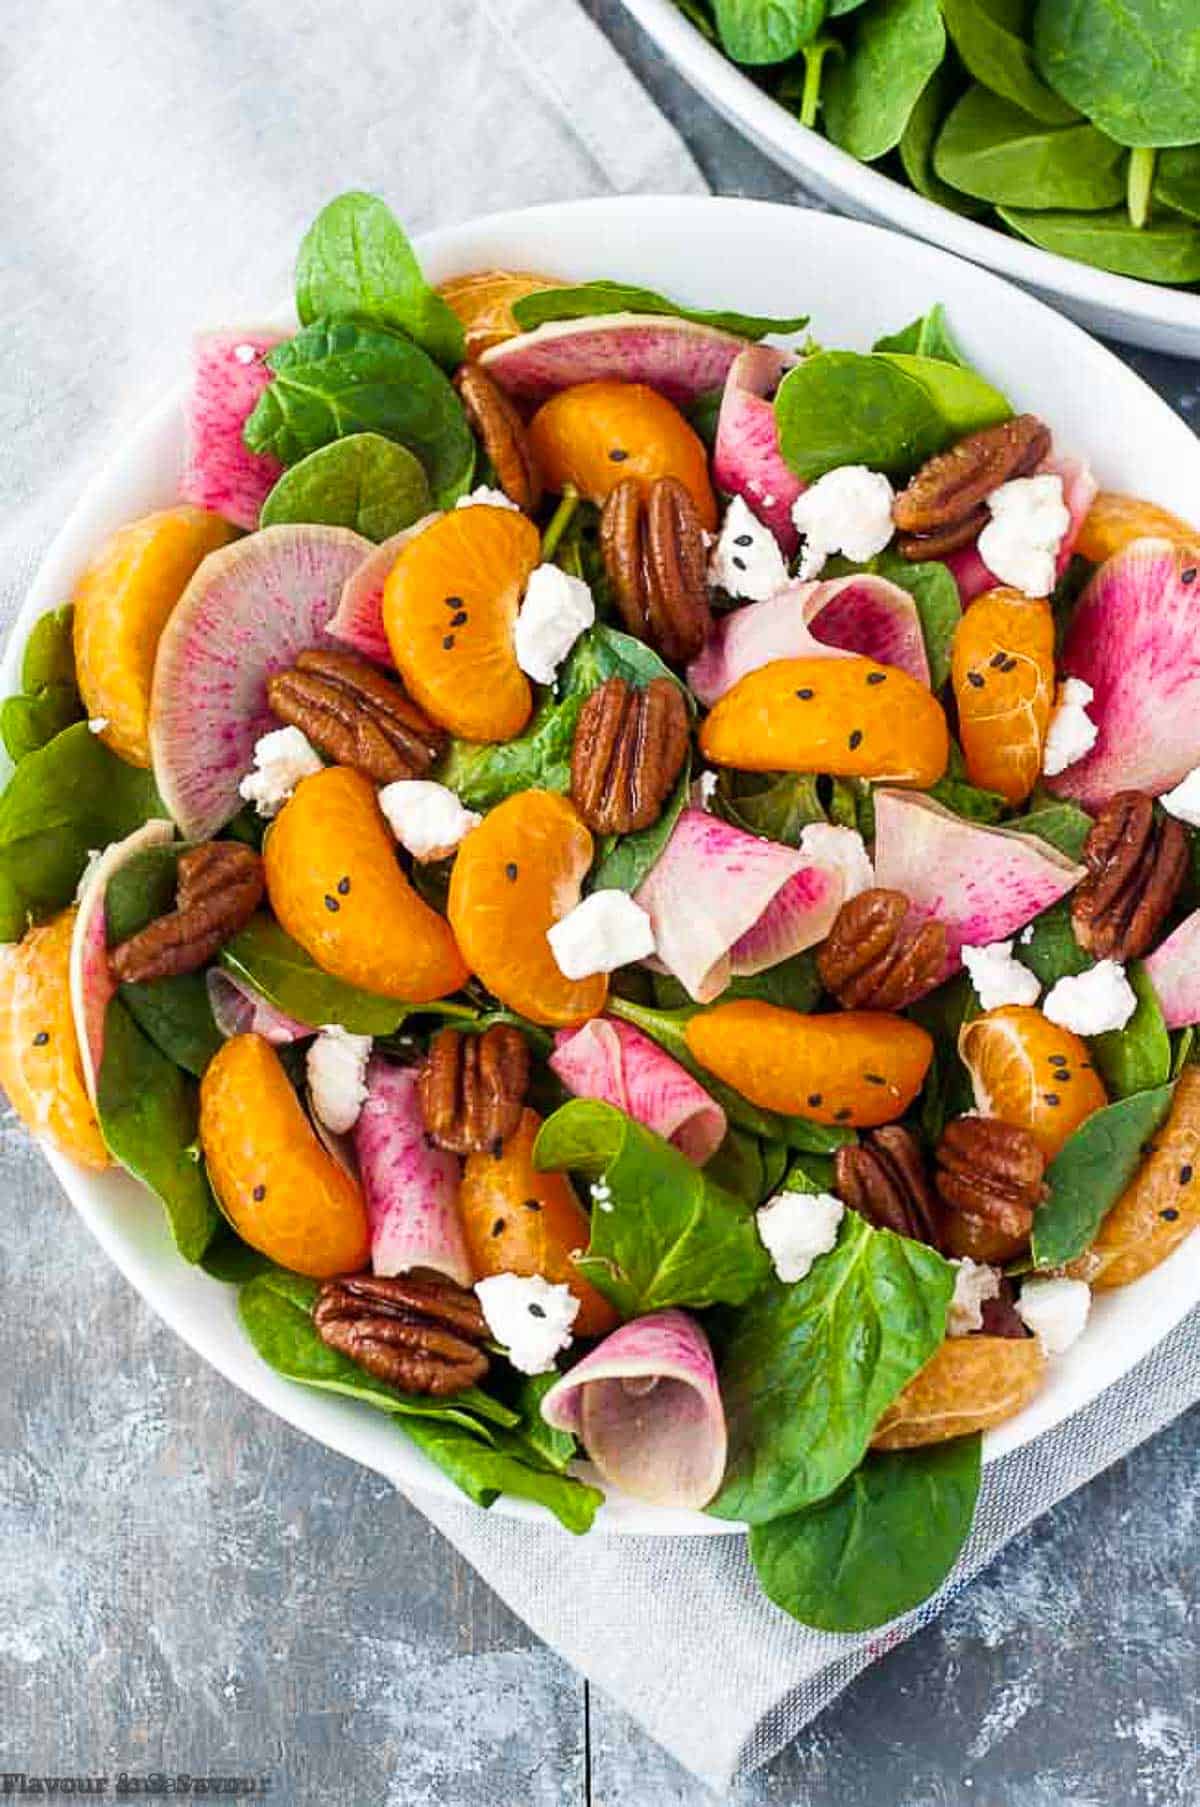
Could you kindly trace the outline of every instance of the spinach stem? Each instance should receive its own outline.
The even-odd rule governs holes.
[[[548,562],[552,559],[560,541],[571,520],[580,500],[579,494],[574,489],[566,487],[553,515],[544,532],[541,550],[542,562]]]
[[[1127,204],[1130,221],[1135,228],[1140,229],[1146,225],[1150,212],[1151,195],[1157,152],[1150,146],[1131,149],[1127,177]]]
[[[815,127],[820,98],[820,89],[825,59],[830,51],[840,48],[832,38],[824,36],[803,47],[804,69],[804,78],[799,115],[800,123],[810,129]]]

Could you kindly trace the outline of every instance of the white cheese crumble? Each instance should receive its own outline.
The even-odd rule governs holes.
[[[590,1195],[594,1205],[603,1212],[611,1212],[613,1208],[611,1187],[606,1180],[601,1179],[591,1183],[590,1188]]]
[[[520,512],[517,504],[503,491],[497,488],[482,485],[457,500],[455,507],[458,509],[480,505],[507,509]]]
[[[1035,974],[1013,956],[1013,939],[1003,941],[979,946],[964,945],[961,949],[961,957],[983,1010],[988,1011],[1008,1005],[1033,1005],[1040,994],[1041,985]]]
[[[1200,828],[1200,765],[1190,771],[1178,784],[1159,798],[1162,807],[1171,815],[1188,825]]]
[[[628,893],[612,889],[593,892],[547,930],[547,939],[559,970],[570,980],[580,980],[598,973],[609,973],[624,965],[649,957],[655,952],[655,939],[650,916]]]
[[[572,1327],[579,1310],[579,1303],[565,1283],[551,1284],[540,1275],[522,1276],[506,1272],[479,1281],[474,1288],[493,1339],[504,1348],[510,1364],[524,1374],[535,1375],[553,1370],[557,1355],[572,1345]]]
[[[855,563],[865,562],[883,550],[893,536],[892,506],[895,496],[887,476],[861,465],[848,465],[827,472],[798,497],[792,508],[792,520],[804,539],[798,569],[800,579],[817,578],[829,556],[839,552]]]
[[[1031,597],[1047,597],[1054,588],[1058,550],[1071,522],[1063,497],[1062,477],[1048,473],[1012,480],[999,486],[986,499],[991,518],[978,537],[978,553],[995,577]]]
[[[272,817],[286,803],[301,780],[320,771],[323,765],[321,758],[301,730],[293,725],[266,733],[258,740],[254,749],[254,769],[241,780],[238,793],[247,801],[253,803],[259,816]]]
[[[308,1050],[306,1064],[310,1100],[315,1113],[327,1128],[337,1134],[343,1134],[354,1128],[367,1095],[366,1071],[372,1048],[372,1037],[352,1034],[338,1025],[324,1025]]]
[[[87,725],[90,732],[98,736],[104,733],[110,725],[109,718],[100,716],[93,718],[89,718]]]
[[[447,787],[433,781],[399,780],[386,786],[377,794],[380,807],[397,841],[419,862],[433,861],[448,857],[471,829],[481,823],[481,815],[464,807],[457,795]]]
[[[981,1329],[983,1323],[982,1306],[985,1301],[999,1297],[1001,1274],[998,1268],[965,1257],[950,1262],[955,1269],[954,1291],[948,1311],[946,1332],[949,1337],[962,1337]]]
[[[732,596],[753,601],[765,601],[787,582],[788,572],[782,552],[770,528],[757,519],[741,496],[735,496],[729,504],[716,545],[709,562],[708,580]]]
[[[1042,1008],[1048,1020],[1085,1037],[1123,1028],[1137,1009],[1137,999],[1121,964],[1111,959],[1104,959],[1082,974],[1060,978],[1045,999]]]
[[[1016,1308],[1023,1322],[1039,1338],[1047,1355],[1063,1354],[1081,1335],[1086,1325],[1091,1305],[1091,1290],[1085,1281],[1065,1277],[1028,1278],[1023,1284]]]
[[[818,1257],[828,1252],[835,1246],[845,1207],[841,1200],[829,1194],[782,1191],[755,1212],[759,1237],[771,1257],[776,1275],[783,1283],[794,1283],[805,1277]]]
[[[1054,713],[1050,722],[1043,755],[1043,773],[1048,776],[1057,775],[1075,763],[1091,750],[1100,730],[1087,714],[1087,706],[1094,698],[1093,688],[1083,680],[1069,677],[1059,686]]]
[[[555,564],[541,564],[530,576],[515,628],[514,645],[518,664],[527,675],[543,685],[552,683],[561,664],[580,635],[594,623],[595,615],[594,603],[588,583],[568,575]]]
[[[709,810],[718,788],[719,780],[717,772],[704,769],[690,787],[689,800],[691,807]]]
[[[254,362],[259,354],[254,344],[243,342],[234,347],[232,355],[235,361],[241,364],[248,365]]]
[[[819,822],[809,824],[802,830],[799,843],[799,852],[816,865],[836,868],[843,876],[843,903],[875,885],[874,870],[862,836],[858,831],[847,827]]]

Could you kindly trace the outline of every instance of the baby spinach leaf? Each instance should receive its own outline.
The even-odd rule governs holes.
[[[1138,999],[1136,1011],[1123,1028],[1092,1037],[1089,1043],[1094,1060],[1111,1098],[1123,1098],[1165,1085],[1172,1075],[1172,1055],[1170,1039],[1155,990],[1143,965],[1134,961],[1126,968],[1126,975]]]
[[[751,1528],[748,1551],[763,1590],[773,1602],[802,1623],[827,1632],[861,1632],[884,1624],[928,1599],[948,1576],[971,1529],[980,1480],[982,1439],[979,1434],[921,1448],[868,1453],[861,1466],[828,1497],[805,1510]]]
[[[798,848],[803,829],[812,823],[826,821],[826,813],[819,799],[817,776],[810,774],[736,774],[726,770],[720,774],[712,805],[715,812],[731,823],[750,832]]]
[[[708,1180],[733,1194],[753,1209],[760,1205],[776,1190],[786,1170],[789,1152],[782,1144],[755,1137],[740,1129],[730,1128],[718,1149],[705,1164],[705,1173]]]
[[[988,824],[997,823],[1007,808],[1006,800],[1001,794],[985,790],[962,778],[947,775],[930,786],[926,794],[956,814],[968,820]]]
[[[121,984],[118,994],[141,1029],[170,1060],[198,1078],[223,1042],[213,1017],[204,973],[200,971],[143,982]],[[105,890],[105,908],[109,947],[119,945],[174,907],[178,861],[187,844],[176,843],[143,849],[114,873]]]
[[[23,653],[21,680],[23,690],[30,692],[57,685],[76,686],[76,674],[73,643],[73,607],[68,604],[42,614],[30,631]]]
[[[281,1011],[315,1027],[335,1023],[354,1034],[384,1036],[395,1032],[412,1012],[412,1006],[360,990],[324,972],[273,918],[257,914],[221,951],[221,964],[251,984]]]
[[[709,42],[716,42],[716,30],[710,14],[703,0],[673,0],[676,7]]]
[[[78,691],[72,684],[53,684],[33,692],[9,696],[0,705],[0,738],[8,755],[15,763],[44,746],[73,723],[82,719],[84,713]]]
[[[785,61],[797,53],[820,29],[826,14],[826,0],[713,0],[717,28],[722,46],[731,59],[745,65],[767,65]]]
[[[933,164],[933,149],[942,124],[956,94],[957,86],[947,65],[943,63],[926,84],[911,112],[900,139],[898,149],[903,170],[914,190],[925,198],[968,217],[979,216],[984,210],[981,203],[952,189],[937,176]]]
[[[390,210],[380,198],[357,190],[337,196],[321,211],[300,245],[296,273],[297,313],[304,326],[320,318],[355,320],[403,332],[446,368],[456,368],[465,355],[463,328],[452,310],[425,279],[410,242]]]
[[[332,442],[360,433],[375,433],[404,445],[421,459],[438,506],[448,506],[461,494],[473,468],[475,445],[459,400],[444,373],[420,347],[394,332],[349,321],[316,320],[266,357],[274,379],[263,393],[245,425],[243,436],[250,451],[269,454],[290,466]]]
[[[996,424],[1011,417],[1012,409],[1006,398],[973,369],[941,358],[889,352],[877,354],[920,384],[935,407],[945,430],[953,441],[984,426]]]
[[[1124,207],[1108,212],[1084,214],[1060,211],[1039,212],[1000,206],[1000,217],[1018,234],[1043,249],[1119,274],[1170,285],[1200,282],[1200,230],[1185,219],[1159,218],[1140,228],[1133,226]]]
[[[801,1012],[812,1011],[819,1001],[823,990],[814,954],[806,949],[757,974],[734,976],[721,996],[722,1002],[742,998],[758,999]],[[689,995],[678,981],[668,974],[653,974],[655,1000],[666,1010],[694,1011],[695,1007]]]
[[[1103,4],[1080,5],[1080,0],[1037,0],[1033,28],[1034,54],[1039,72],[1052,89],[1121,143],[1130,146],[1169,146],[1196,143],[1200,118],[1200,43],[1193,0],[1104,0]]]
[[[1032,117],[1050,125],[1067,124],[1078,117],[1076,111],[1041,80],[1035,68],[1031,46],[1004,14],[1012,10],[996,5],[994,0],[942,0],[942,12],[950,38],[970,75],[985,88]]]
[[[290,522],[331,524],[350,528],[378,543],[401,531],[431,510],[432,498],[423,465],[406,447],[374,433],[359,433],[325,445],[285,471],[263,504],[259,524],[264,527]]]
[[[876,352],[897,352],[939,359],[969,369],[968,363],[954,339],[942,304],[938,303],[898,332],[878,338],[871,349]]]
[[[1143,1158],[1145,1146],[1168,1114],[1174,1086],[1166,1084],[1124,1098],[1092,1114],[1072,1135],[1047,1170],[1048,1196],[1035,1212],[1032,1242],[1033,1261],[1038,1268],[1056,1267],[1077,1257],[1091,1244],[1106,1214],[1133,1178]]]
[[[224,1283],[240,1286],[266,1272],[274,1269],[275,1265],[269,1258],[241,1240],[228,1222],[222,1219],[220,1226],[205,1251],[198,1264],[207,1275]]]
[[[770,1262],[758,1236],[754,1220],[739,1198],[719,1186],[665,1140],[608,1103],[582,1098],[569,1101],[543,1124],[533,1148],[537,1168],[579,1171],[604,1182],[611,1196],[604,1209],[593,1211],[588,1249],[575,1265],[627,1318],[674,1305],[699,1308],[720,1302],[740,1305],[770,1274]]]
[[[104,1051],[97,1087],[97,1114],[104,1140],[114,1158],[161,1199],[179,1253],[190,1262],[199,1261],[221,1221],[198,1151],[199,1095],[197,1086],[143,1034],[119,998],[113,998],[106,1013]]]
[[[477,1505],[489,1508],[503,1492],[533,1501],[547,1508],[571,1534],[583,1534],[589,1530],[604,1499],[602,1492],[549,1467],[535,1466],[530,1459],[530,1446],[514,1432],[500,1431],[486,1444],[459,1426],[433,1417],[407,1416],[402,1428],[411,1441]]]
[[[520,1375],[510,1369],[513,1385],[506,1386],[504,1373],[496,1373],[490,1381],[517,1412],[519,1421],[513,1428],[514,1434],[527,1444],[538,1461],[560,1473],[564,1472],[579,1452],[576,1439],[571,1433],[553,1428],[541,1415],[541,1402],[560,1378],[557,1371],[532,1376]]]
[[[1075,861],[1081,860],[1084,845],[1093,824],[1090,816],[1074,803],[1055,801],[1044,804],[1040,804],[1023,817],[1013,821],[1010,826],[1024,833],[1035,835]]]
[[[857,12],[845,58],[831,66],[824,84],[823,110],[827,133],[834,143],[862,161],[872,162],[897,146],[915,105],[944,57],[946,38],[938,0],[871,0]]]
[[[1043,912],[1034,921],[1028,942],[1024,938],[1025,930],[1017,938],[1017,946],[1013,949],[1022,962],[1032,970],[1048,990],[1062,977],[1078,975],[1093,966],[1092,958],[1079,947],[1071,925],[1069,900],[1062,900]]]
[[[1172,1062],[1169,1076],[1171,1080],[1178,1078],[1183,1069],[1192,1060],[1196,1037],[1194,1025],[1188,1027],[1172,1035]]]
[[[622,313],[632,313],[669,316],[756,340],[770,333],[785,334],[798,332],[808,324],[809,316],[773,317],[747,314],[732,310],[704,310],[679,304],[649,289],[616,281],[600,279],[583,284],[542,290],[519,298],[512,305],[513,316],[522,330],[532,330],[548,322]]]
[[[721,1384],[729,1431],[729,1459],[723,1486],[709,1510],[718,1516],[761,1524],[825,1499],[861,1461],[878,1418],[941,1343],[954,1282],[952,1267],[930,1248],[871,1226],[850,1210],[844,1215],[836,1248],[816,1261],[808,1277],[790,1286],[773,1279],[739,1312],[722,1367]]]
[[[908,592],[913,598],[921,625],[934,693],[940,691],[949,676],[953,638],[962,612],[957,586],[947,567],[939,562],[909,562],[896,553],[886,550],[870,562],[870,569]]]
[[[1070,125],[1048,125],[977,84],[964,93],[947,118],[934,149],[934,168],[944,181],[979,198],[1018,207],[1097,210],[1112,206],[1125,195],[1125,149],[1086,122]]]
[[[831,1156],[818,1154],[805,1154],[791,1158],[780,1183],[780,1190],[811,1194],[832,1193],[834,1184],[834,1163]]]
[[[636,890],[659,858],[688,799],[691,781],[690,760],[686,760],[679,777],[656,822],[644,829],[625,835],[607,837],[601,844],[588,883],[589,890],[616,889],[631,893]]]
[[[1157,158],[1153,187],[1153,196],[1156,202],[1173,209],[1190,220],[1200,223],[1200,145],[1163,151]]]

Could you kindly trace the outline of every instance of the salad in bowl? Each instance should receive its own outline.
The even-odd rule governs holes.
[[[0,1080],[30,1130],[82,1169],[126,1168],[160,1199],[179,1255],[235,1294],[243,1336],[283,1382],[361,1401],[479,1504],[523,1497],[585,1532],[609,1490],[742,1526],[767,1595],[805,1623],[847,1631],[887,1621],[937,1588],[971,1528],[984,1434],[1036,1400],[1087,1325],[1094,1296],[1135,1282],[1178,1252],[1200,1215],[1200,1073],[1190,1059],[1200,1005],[1198,531],[1154,502],[1099,489],[1085,458],[969,364],[938,301],[862,353],[814,343],[803,319],[688,307],[644,286],[488,266],[433,287],[382,201],[352,192],[318,216],[297,257],[297,330],[207,332],[197,341],[177,497],[94,544],[65,601],[33,624],[0,726],[14,766],[0,801]]]

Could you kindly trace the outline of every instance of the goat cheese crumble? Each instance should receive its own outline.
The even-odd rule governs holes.
[[[893,535],[892,507],[895,494],[887,476],[861,465],[848,465],[827,472],[798,497],[792,508],[792,520],[804,538],[797,575],[804,580],[817,578],[828,557],[839,552],[857,564],[874,557],[886,547]]]
[[[579,980],[600,973],[609,973],[624,965],[649,957],[655,952],[655,938],[650,916],[629,894],[616,890],[599,890],[586,897],[547,931],[547,939],[559,970],[570,980]]]
[[[1023,1322],[1039,1338],[1047,1355],[1061,1355],[1080,1337],[1087,1323],[1091,1302],[1091,1288],[1082,1280],[1055,1276],[1024,1281],[1016,1309]]]
[[[1064,502],[1062,478],[1058,475],[1048,473],[1004,482],[985,499],[991,517],[978,538],[978,552],[994,577],[1032,597],[1047,597],[1055,586],[1058,550],[1070,524],[1070,514]]]
[[[377,794],[380,807],[397,841],[419,862],[434,861],[448,857],[471,829],[481,823],[481,815],[464,807],[457,795],[447,787],[433,781],[400,779],[386,786]]]
[[[1083,973],[1059,979],[1045,999],[1042,1008],[1048,1020],[1085,1037],[1123,1028],[1137,1009],[1137,999],[1121,964],[1111,959],[1104,959]]]
[[[1007,1005],[1030,1005],[1036,1002],[1041,990],[1040,982],[1034,973],[1013,956],[1013,939],[979,946],[964,945],[961,949],[961,957],[983,1010],[987,1011]]]
[[[254,769],[240,781],[239,793],[243,799],[254,804],[257,813],[264,818],[272,818],[289,799],[302,779],[321,771],[323,764],[321,758],[301,730],[293,725],[269,732],[258,739],[254,749]]]
[[[503,1347],[510,1363],[523,1374],[536,1375],[552,1371],[558,1354],[567,1349],[573,1341],[572,1329],[580,1304],[565,1283],[551,1284],[540,1275],[522,1276],[506,1272],[478,1281],[474,1288],[493,1339]]]
[[[757,519],[741,496],[735,496],[729,504],[718,539],[709,561],[708,580],[736,598],[764,602],[788,581],[788,571],[782,552],[770,528]]]
[[[1091,750],[1100,730],[1087,714],[1087,705],[1094,699],[1094,691],[1087,682],[1074,678],[1068,678],[1059,686],[1055,708],[1048,730],[1043,757],[1043,773],[1048,776],[1057,775],[1075,763]]]
[[[836,868],[843,876],[843,903],[875,885],[874,870],[862,836],[858,831],[847,827],[819,822],[807,825],[800,834],[799,852],[818,866]]]
[[[759,1237],[771,1257],[776,1275],[783,1283],[795,1283],[807,1275],[816,1259],[835,1247],[845,1207],[841,1200],[829,1194],[782,1191],[755,1212]]]
[[[541,564],[530,576],[515,628],[514,647],[519,667],[538,683],[551,684],[559,668],[580,635],[593,624],[596,615],[594,603],[588,583],[569,575],[554,564]]]
[[[965,1257],[951,1262],[955,1270],[954,1291],[948,1311],[946,1332],[949,1337],[962,1337],[981,1329],[983,1324],[982,1303],[999,1296],[1001,1275],[998,1268]]]
[[[517,504],[503,491],[497,488],[482,485],[457,500],[454,506],[458,509],[480,505],[507,509],[520,512]]]
[[[1171,815],[1188,825],[1200,828],[1200,765],[1190,771],[1178,784],[1159,798],[1162,807]]]
[[[305,1060],[310,1099],[314,1112],[328,1129],[337,1134],[347,1133],[356,1123],[367,1096],[366,1071],[372,1048],[372,1037],[351,1034],[339,1025],[324,1025],[309,1049]]]

